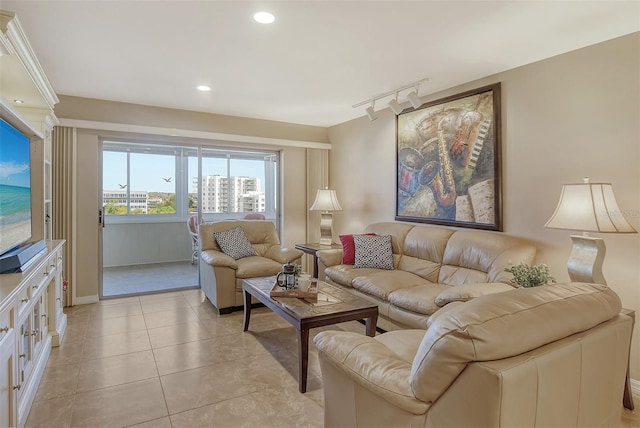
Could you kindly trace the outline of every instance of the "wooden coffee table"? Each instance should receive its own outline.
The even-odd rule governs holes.
[[[283,297],[270,298],[270,292],[276,277],[268,277],[264,278],[253,278],[243,280],[244,307],[244,331],[248,330],[251,311],[251,295],[294,326],[298,333],[299,381],[299,392],[306,393],[308,365],[309,331],[312,328],[335,324],[348,321],[366,319],[366,334],[371,337],[375,336],[378,311],[377,305],[324,282],[318,281],[319,294],[317,302],[297,298]]]

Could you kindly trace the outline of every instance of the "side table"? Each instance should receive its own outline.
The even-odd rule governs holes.
[[[295,248],[304,252],[305,253],[313,256],[314,260],[313,265],[314,263],[313,277],[318,279],[318,260],[316,255],[316,251],[320,250],[331,249],[342,249],[342,245],[338,244],[324,245],[317,243],[305,243],[303,244],[296,244]]]
[[[625,408],[630,410],[634,410],[634,405],[632,392],[630,382],[630,378],[629,367],[628,365],[626,376],[624,391],[623,400],[623,404]],[[622,308],[621,312],[626,315],[632,318],[632,334],[635,322],[635,312],[634,310]]]

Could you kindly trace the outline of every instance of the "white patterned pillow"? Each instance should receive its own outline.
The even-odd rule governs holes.
[[[215,239],[218,245],[224,253],[236,260],[242,258],[257,255],[246,236],[242,228],[239,225],[238,227],[220,232],[214,232]]]
[[[390,235],[354,235],[355,253],[355,257],[354,268],[374,268],[390,270],[394,270],[393,261],[392,244]]]

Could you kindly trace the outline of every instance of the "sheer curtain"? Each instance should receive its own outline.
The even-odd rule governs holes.
[[[64,251],[63,280],[67,280],[68,284],[64,296],[64,306],[70,306],[74,304],[72,300],[75,275],[74,261],[75,226],[74,228],[75,204],[74,196],[75,192],[75,164],[77,137],[76,128],[56,126],[53,131],[52,138],[52,238],[66,240]]]

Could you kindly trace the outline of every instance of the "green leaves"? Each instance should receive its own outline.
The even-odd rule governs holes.
[[[545,264],[533,265],[529,265],[522,263],[514,266],[512,264],[509,268],[505,268],[505,271],[513,275],[511,282],[522,287],[533,287],[556,282],[555,278],[551,276],[548,266]]]

